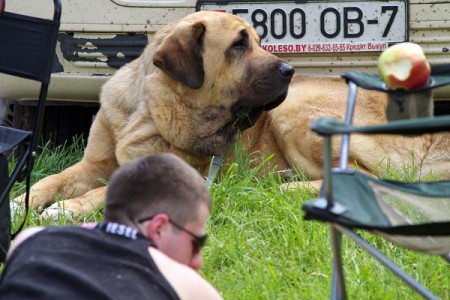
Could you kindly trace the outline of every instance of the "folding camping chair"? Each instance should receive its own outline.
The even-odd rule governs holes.
[[[368,230],[400,246],[417,251],[440,255],[449,262],[450,244],[450,181],[422,182],[407,183],[375,178],[361,173],[348,167],[349,140],[351,134],[392,134],[413,135],[446,131],[450,131],[450,116],[432,117],[431,103],[407,103],[410,96],[419,93],[429,93],[433,89],[450,83],[450,65],[443,65],[433,68],[430,82],[426,87],[413,91],[388,91],[377,74],[350,71],[341,76],[347,80],[349,90],[346,116],[344,122],[328,118],[316,120],[310,128],[323,137],[324,153],[324,179],[319,198],[308,201],[303,206],[306,220],[318,220],[330,224],[333,255],[332,299],[347,299],[341,253],[342,234],[354,241],[392,271],[396,275],[427,299],[438,298],[353,230],[356,229]],[[388,105],[387,115],[394,116],[392,120],[380,125],[362,126],[352,126],[352,118],[358,87],[386,92],[393,103]],[[339,163],[338,168],[332,168],[331,139],[333,135],[342,135]],[[418,118],[409,118],[405,112],[408,105],[413,116]],[[421,115],[420,111],[426,111],[426,115]]]
[[[11,225],[9,193],[15,182],[26,179],[26,208],[28,208],[28,197],[30,185],[30,175],[33,167],[35,152],[39,139],[47,94],[54,59],[61,14],[61,5],[60,0],[54,0],[54,6],[53,19],[46,19],[18,14],[5,11],[5,0],[0,0],[0,72],[10,75],[37,81],[41,83],[33,130],[26,131],[0,126],[0,261],[4,261],[11,239]],[[23,148],[14,169],[9,174],[7,157],[8,153],[19,146]]]

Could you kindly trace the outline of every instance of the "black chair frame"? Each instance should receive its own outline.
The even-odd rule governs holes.
[[[26,209],[28,209],[28,203],[30,183],[30,177],[33,166],[43,121],[46,98],[51,77],[53,63],[55,59],[55,52],[61,16],[61,5],[60,0],[53,0],[54,5],[53,18],[49,19],[9,12],[5,10],[6,0],[0,0],[0,72],[5,74],[41,82],[37,104],[34,123],[32,131],[25,131],[4,126],[0,126],[0,158],[3,168],[0,172],[3,178],[7,178],[0,187],[0,207],[8,211],[9,219],[9,194],[15,182],[26,180]],[[10,175],[5,163],[9,154],[20,145],[24,146]],[[1,235],[3,251],[7,250],[10,237],[5,237],[10,230],[10,219],[9,222],[2,222],[1,227],[2,231]],[[18,231],[22,228],[22,224]]]

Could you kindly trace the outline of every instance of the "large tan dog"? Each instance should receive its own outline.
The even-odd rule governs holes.
[[[62,205],[66,211],[75,213],[89,211],[103,201],[105,191],[104,182],[117,167],[136,157],[162,152],[173,152],[202,172],[206,172],[212,155],[223,155],[234,141],[238,131],[246,129],[255,123],[264,111],[274,108],[285,99],[294,69],[288,64],[259,47],[259,38],[254,29],[240,18],[228,14],[216,12],[200,12],[188,16],[159,30],[139,58],[121,68],[102,88],[100,109],[91,128],[83,160],[59,174],[46,177],[34,185],[31,190],[31,205],[35,208],[45,208],[57,199],[68,199]],[[50,215],[58,213],[58,205],[54,205],[45,212]]]
[[[343,118],[348,87],[341,79],[331,78],[295,77],[291,80],[294,71],[291,66],[260,48],[258,36],[252,27],[239,18],[225,13],[211,12],[198,12],[160,30],[139,58],[121,69],[104,85],[101,96],[101,107],[93,125],[82,161],[60,173],[43,179],[32,187],[32,207],[45,208],[58,199],[70,199],[52,205],[43,213],[56,216],[61,206],[67,211],[73,213],[88,212],[103,201],[106,188],[100,179],[107,179],[116,168],[133,158],[164,151],[176,153],[202,172],[206,172],[212,155],[222,155],[227,152],[239,130],[243,130],[243,141],[251,140],[247,148],[248,152],[276,153],[274,162],[280,170],[298,167],[312,180],[322,178],[322,165],[321,138],[309,131],[312,120],[326,116]],[[370,173],[383,161],[388,162],[391,168],[401,170],[406,165],[420,165],[422,173],[432,172],[436,176],[450,178],[450,133],[411,138],[403,138],[384,136],[353,136],[351,142],[351,162]],[[385,123],[386,96],[377,92],[360,91],[354,119],[357,124]]]

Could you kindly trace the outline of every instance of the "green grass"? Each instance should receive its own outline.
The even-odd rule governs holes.
[[[255,167],[250,167],[252,162],[249,158],[241,156],[238,151],[236,163],[222,167],[211,187],[211,194],[214,202],[211,216],[208,223],[209,239],[203,252],[204,264],[202,273],[223,295],[227,299],[326,299],[330,297],[331,270],[331,249],[328,226],[322,223],[303,220],[302,204],[314,196],[312,192],[306,189],[284,191],[280,188],[282,182],[276,172],[262,172],[261,167],[271,170],[269,156]],[[421,299],[406,285],[352,242],[344,237],[343,244],[344,261],[348,299]],[[440,258],[409,251],[395,246],[379,237],[363,232],[361,234],[414,277],[443,299],[450,299],[450,265]],[[33,174],[33,182],[49,174],[58,172],[81,158],[83,146],[82,141],[78,140],[73,146],[52,149],[47,146],[38,158]],[[31,212],[27,220],[26,227],[36,225],[69,224],[67,220],[51,223],[40,219],[38,214]],[[87,221],[100,221],[101,211],[83,217],[77,223]],[[23,187],[19,185],[13,191],[14,197],[23,191]]]

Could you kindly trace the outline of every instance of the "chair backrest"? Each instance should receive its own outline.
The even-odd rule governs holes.
[[[43,83],[49,83],[50,79],[52,65],[55,53],[55,46],[61,13],[61,7],[60,0],[54,0],[54,13],[53,20],[17,14],[4,11],[5,4],[5,0],[0,0],[0,72],[12,75],[39,81]]]

